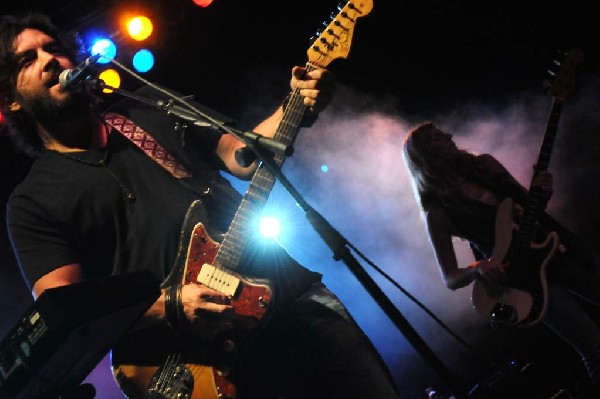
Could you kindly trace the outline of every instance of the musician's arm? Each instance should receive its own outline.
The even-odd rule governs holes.
[[[312,119],[329,105],[335,92],[336,87],[336,83],[332,73],[325,69],[315,69],[308,72],[305,67],[294,66],[291,72],[290,87],[292,91],[299,89],[299,93],[302,97],[303,104],[307,107],[305,116],[309,116]],[[223,162],[228,171],[238,178],[247,180],[251,177],[256,168],[256,163],[246,167],[239,165],[235,159],[235,152],[245,145],[231,135],[227,134],[221,137],[216,150],[216,154]],[[283,117],[283,107],[279,106],[276,111],[256,126],[252,131],[268,138],[273,138]]]
[[[249,167],[244,167],[237,162],[235,158],[235,154],[237,150],[245,146],[245,144],[237,139],[233,134],[224,134],[220,139],[216,151],[217,155],[223,162],[230,173],[239,178],[246,180],[250,178],[256,169],[257,163],[252,163]],[[252,131],[265,137],[272,138],[275,134],[278,126],[282,119],[283,113],[281,105],[275,112],[256,126]]]
[[[82,281],[82,274],[80,265],[76,263],[74,264],[64,265],[46,274],[40,278],[34,283],[32,291],[33,296],[37,299],[46,289],[54,288],[77,283]]]
[[[495,157],[490,154],[483,154],[478,157],[482,163],[483,167],[491,171],[495,178],[499,180],[504,180],[504,184],[511,184],[517,187],[521,190],[521,194],[523,198],[527,195],[527,189],[517,180],[514,177],[503,164],[498,161]]]
[[[443,280],[447,288],[454,290],[464,287],[473,282],[477,274],[475,267],[470,266],[462,268],[458,267],[457,259],[452,240],[452,230],[451,223],[444,211],[438,207],[434,206],[425,212],[426,225],[431,245],[432,245],[441,274]]]
[[[83,282],[81,266],[76,263],[62,266],[50,272],[43,276],[34,283],[32,293],[36,299],[47,289]],[[165,323],[164,312],[164,293],[154,302],[146,313],[134,327],[141,328],[159,323]]]
[[[496,175],[498,179],[503,179],[508,183],[520,188],[523,197],[518,199],[522,202],[524,198],[528,195],[528,189],[525,187],[518,181],[512,175],[496,158],[489,154],[483,154],[479,156],[482,164]],[[544,196],[544,200],[547,202],[551,197],[553,189],[553,175],[548,171],[542,171],[535,174],[532,179],[530,186],[540,188]]]

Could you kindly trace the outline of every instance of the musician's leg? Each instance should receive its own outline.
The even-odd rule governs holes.
[[[320,365],[314,374],[324,388],[322,397],[359,398],[367,397],[388,398],[398,398],[392,378],[383,360],[372,343],[359,327],[336,296],[334,295],[322,284],[315,284],[312,290],[307,293],[298,303],[297,321],[311,329],[313,335],[312,342],[315,347],[314,357],[310,360],[313,367],[316,360]]]
[[[544,322],[548,327],[560,336],[577,351],[582,359],[587,370],[590,378],[593,383],[600,383],[600,327],[590,316],[573,295],[564,287],[553,284],[550,287],[548,310]]]
[[[247,373],[244,379],[255,381],[241,389],[251,397],[266,397],[262,392],[263,387],[254,383],[261,380],[277,385],[278,397],[289,398],[342,398],[346,399],[359,398],[399,398],[392,379],[383,361],[370,341],[358,327],[336,297],[320,284],[316,284],[313,288],[272,320],[269,330],[244,356],[245,360],[242,366]]]
[[[563,285],[582,298],[600,307],[600,259],[596,254],[591,254],[585,258],[585,265],[582,259],[570,256],[565,257],[557,272],[557,280]]]

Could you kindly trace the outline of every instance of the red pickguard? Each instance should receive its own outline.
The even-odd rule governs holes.
[[[210,237],[202,223],[198,223],[194,228],[189,248],[185,273],[184,283],[197,283],[197,278],[204,264],[213,264],[218,251],[219,245]],[[271,299],[271,289],[267,285],[252,283],[236,274],[229,272],[242,280],[241,285],[232,299],[232,304],[235,309],[237,315],[247,316],[261,320],[268,309],[264,305],[269,303]]]

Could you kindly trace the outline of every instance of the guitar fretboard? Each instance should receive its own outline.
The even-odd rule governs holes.
[[[543,190],[533,187],[530,190],[520,224],[517,240],[518,247],[522,249],[529,248],[531,242],[535,233],[536,222],[546,206]],[[548,120],[544,137],[540,150],[537,162],[535,166],[535,173],[547,170],[556,136],[559,121],[562,109],[563,102],[555,99],[554,98]]]
[[[247,241],[247,237],[251,236],[251,230],[255,224],[251,222],[257,218],[266,202],[275,182],[275,176],[264,165],[260,165],[255,173],[227,232],[220,246],[215,260],[215,264],[233,271],[238,269]],[[292,145],[297,137],[300,128],[300,124],[306,111],[306,107],[303,103],[303,98],[300,94],[298,88],[291,93],[281,121],[275,134],[274,139],[288,146]],[[277,167],[281,167],[285,159],[285,154],[275,154],[273,160]],[[306,70],[310,71],[316,68],[307,63]]]

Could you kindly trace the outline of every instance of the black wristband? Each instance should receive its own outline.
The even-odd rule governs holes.
[[[164,307],[165,305],[165,316],[168,323],[172,328],[176,330],[180,328],[185,320],[185,316],[183,308],[182,295],[182,286],[179,284],[178,284],[167,287],[165,290]]]

